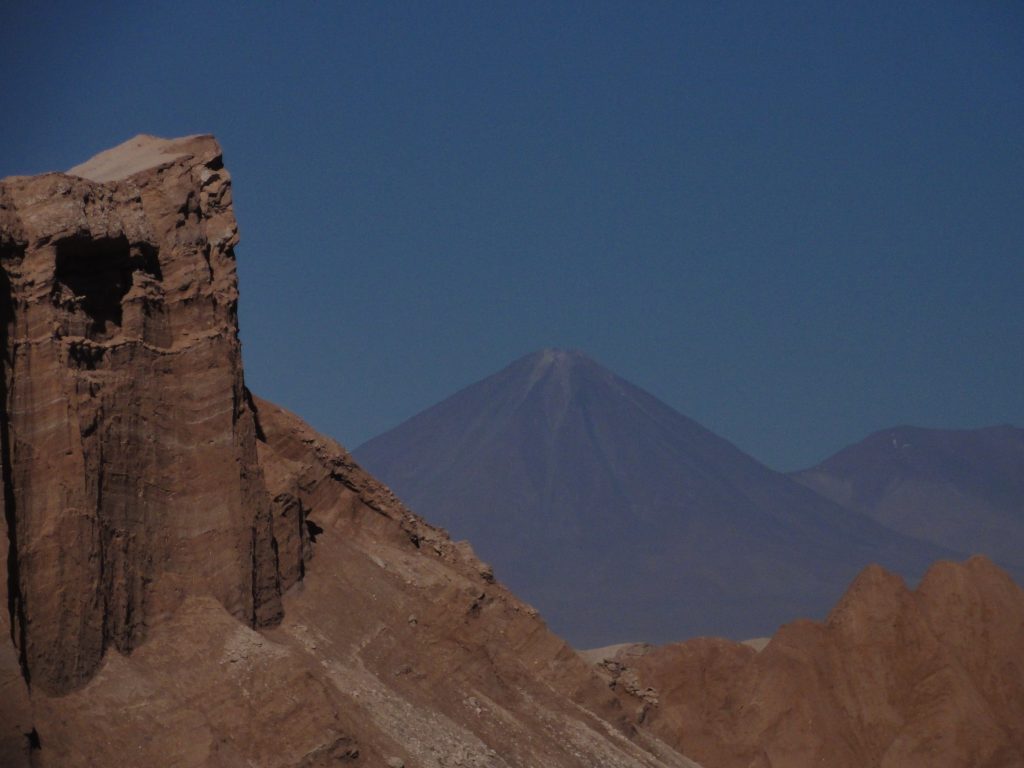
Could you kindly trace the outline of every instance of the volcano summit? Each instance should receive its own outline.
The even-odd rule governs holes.
[[[577,351],[547,349],[525,357],[358,448],[354,455],[414,508],[460,537],[468,538],[504,581],[537,606],[555,629],[580,648],[636,640],[662,642],[696,635],[722,634],[738,638],[767,635],[792,616],[823,616],[864,566],[877,562],[911,577],[919,577],[944,550],[887,529],[864,514],[844,508],[753,459],[738,448]]]

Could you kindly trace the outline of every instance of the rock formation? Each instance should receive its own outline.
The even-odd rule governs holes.
[[[621,676],[625,669],[656,706],[634,695],[636,715],[665,740],[708,766],[734,768],[831,765],[836,768],[928,768],[945,767],[1005,768],[1024,766],[1024,592],[990,560],[978,556],[962,564],[942,561],[931,568],[916,590],[910,591],[900,578],[874,565],[862,572],[823,624],[803,620],[785,626],[761,649],[709,637],[657,648],[598,654],[598,661]]]
[[[25,675],[34,687],[58,694],[71,690],[90,678],[108,646],[127,653],[139,644],[154,620],[173,611],[187,594],[210,592],[234,616],[256,626],[274,621],[280,614],[270,503],[257,466],[254,419],[243,384],[236,319],[237,296],[233,246],[238,242],[228,178],[216,143],[207,136],[172,142],[142,141],[115,156],[122,161],[153,153],[155,166],[108,185],[112,171],[108,155],[65,173],[6,181],[0,201],[2,215],[4,395],[2,431],[5,516],[10,537],[11,617]]]
[[[471,551],[415,517],[336,445],[274,405],[253,399],[244,386],[237,329],[234,248],[238,238],[220,147],[207,135],[171,141],[140,136],[69,171],[0,182],[0,459],[2,464],[4,603],[0,649],[0,764],[46,766],[140,765],[233,766],[407,765],[412,766],[684,766],[693,764],[632,723],[623,694],[609,689],[530,609],[505,590]]]

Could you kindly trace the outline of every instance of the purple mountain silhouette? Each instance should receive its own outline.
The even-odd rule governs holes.
[[[973,430],[941,430],[903,426],[881,431],[845,449],[815,467],[791,475],[795,479],[823,495],[904,534],[974,554],[985,554],[1021,577],[1024,570],[1024,430],[1007,425]]]
[[[471,544],[492,565],[498,577],[538,608],[554,629],[580,648],[630,640],[661,642],[703,634],[749,637],[771,634],[780,623],[800,617],[822,617],[864,565],[875,562],[915,578],[934,560],[951,553],[887,529],[867,516],[838,505],[760,462],[577,351],[545,350],[523,358],[359,447],[354,456],[418,512]]]

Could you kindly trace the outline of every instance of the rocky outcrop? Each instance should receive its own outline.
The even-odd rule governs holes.
[[[693,764],[632,723],[621,692],[611,690],[463,545],[413,515],[336,445],[281,409],[250,397],[244,385],[237,330],[234,246],[238,242],[228,177],[211,136],[168,141],[141,136],[66,173],[5,180],[0,185],[0,347],[3,353],[0,429],[6,610],[0,620],[0,764],[15,766],[167,765],[203,767],[360,765],[684,767]]]
[[[273,622],[280,614],[270,503],[257,464],[254,420],[242,379],[236,316],[237,294],[233,248],[237,241],[229,177],[222,165],[220,148],[210,136],[198,136],[171,142],[141,136],[116,153],[64,173],[5,180],[0,194],[4,371],[2,432],[4,507],[10,545],[10,615],[26,680],[43,690],[63,693],[91,677],[108,646],[126,653],[141,643],[153,622],[174,611],[187,594],[213,594],[231,614],[254,626]]]
[[[303,582],[284,596],[284,620],[264,636],[304,656],[328,660],[330,683],[347,698],[344,708],[360,725],[357,735],[370,724],[389,736],[379,753],[401,758],[407,766],[589,766],[694,765],[633,725],[626,696],[609,689],[563,640],[550,633],[535,611],[504,588],[466,542],[454,542],[408,510],[388,489],[362,470],[340,446],[312,430],[294,415],[257,398],[258,420],[266,442],[260,444],[261,461],[273,494],[295,499],[316,536],[315,555],[307,564]],[[360,744],[380,744],[376,738],[360,734]]]
[[[760,652],[746,645],[708,638],[659,648],[644,655],[619,659],[642,683],[657,689],[658,706],[646,712],[646,721],[660,737],[707,765],[742,768],[753,766],[813,766],[903,768],[945,766],[1007,767],[1024,765],[1024,665],[1019,654],[1024,645],[1024,592],[986,558],[976,557],[962,564],[938,562],[913,592],[898,577],[874,565],[860,575],[824,623],[801,621],[783,627]]]

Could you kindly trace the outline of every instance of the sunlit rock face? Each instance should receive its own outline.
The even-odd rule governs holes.
[[[590,768],[686,768],[694,764],[633,724],[622,700],[527,606],[504,588],[470,548],[420,520],[338,446],[286,411],[250,395],[244,386],[236,321],[235,227],[229,181],[213,138],[200,136],[170,141],[141,136],[68,172],[0,181],[0,445],[3,512],[0,534],[0,760],[3,768],[74,768],[101,765],[175,765],[187,768],[365,765]]]
[[[237,289],[233,246],[238,242],[229,181],[216,140],[204,135],[173,141],[139,137],[67,173],[6,179],[0,188],[0,234],[3,377],[2,441],[5,524],[9,527],[10,607],[22,665],[32,685],[56,692],[71,690],[89,678],[109,645],[125,652],[138,645],[155,619],[174,610],[185,595],[212,594],[234,615],[257,625],[279,616],[279,583],[272,544],[271,505],[256,462],[255,423],[243,383],[236,318]]]
[[[992,768],[1024,765],[1024,667],[1019,654],[1024,644],[1024,591],[986,557],[975,557],[963,563],[944,561],[934,565],[914,591],[900,577],[874,565],[860,573],[824,622],[796,621],[783,627],[768,641],[741,644],[710,637],[656,648],[614,649],[595,658],[619,682],[628,678],[658,704],[644,709],[646,724],[662,738],[705,764],[730,768],[757,766],[815,766],[899,768],[982,766]]]

